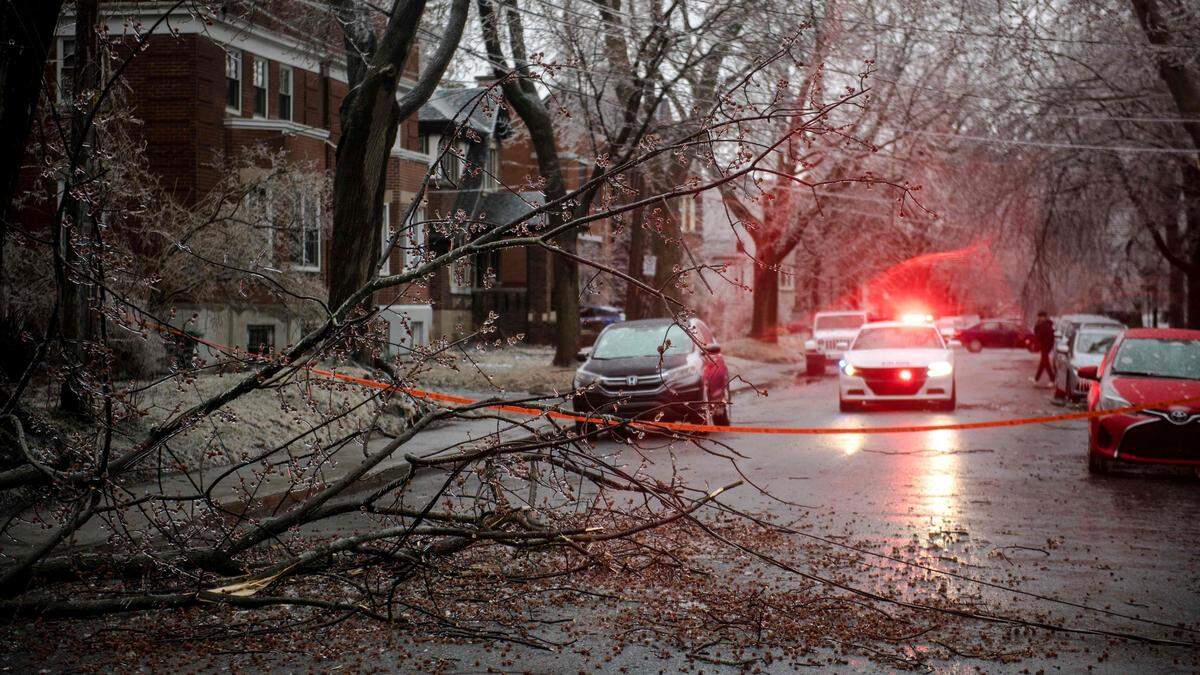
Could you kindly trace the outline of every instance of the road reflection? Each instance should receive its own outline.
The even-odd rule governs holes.
[[[915,468],[919,473],[916,483],[923,510],[931,519],[931,524],[935,526],[945,525],[956,515],[959,508],[959,456],[954,451],[958,450],[962,439],[957,430],[936,430],[926,434],[925,443],[926,451],[917,455],[921,459]],[[950,417],[940,416],[930,424],[944,424],[952,421]]]

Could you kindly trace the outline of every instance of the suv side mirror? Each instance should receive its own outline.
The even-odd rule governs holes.
[[[580,363],[583,363],[587,361],[594,347],[586,347],[581,349],[577,352],[575,356],[575,360]]]
[[[1098,366],[1084,366],[1077,371],[1080,378],[1088,380],[1095,381],[1099,379],[1098,370]]]

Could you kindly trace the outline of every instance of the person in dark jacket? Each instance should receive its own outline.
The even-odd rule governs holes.
[[[1043,371],[1048,375],[1051,385],[1056,381],[1056,372],[1050,356],[1055,344],[1054,325],[1046,311],[1040,311],[1037,316],[1037,321],[1034,328],[1035,337],[1040,354],[1039,365],[1034,379],[1035,383],[1039,382]]]

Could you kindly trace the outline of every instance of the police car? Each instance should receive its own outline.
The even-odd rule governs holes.
[[[857,336],[839,363],[839,408],[844,412],[860,409],[870,404],[883,404],[895,402],[925,402],[947,412],[956,408],[956,386],[953,354],[935,324],[926,317],[915,319],[868,323],[862,326]]]

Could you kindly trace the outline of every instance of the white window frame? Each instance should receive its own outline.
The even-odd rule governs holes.
[[[312,272],[319,272],[321,268],[322,248],[322,236],[321,217],[319,205],[314,205],[311,197],[307,195],[301,195],[298,200],[299,204],[299,210],[297,226],[297,249],[293,252],[292,269],[297,271]],[[315,261],[304,261],[306,237],[309,230],[307,217],[309,208],[315,208],[315,215],[312,220],[316,235],[316,254]]]
[[[383,202],[383,207],[381,221],[381,253],[386,253],[379,272],[379,276],[387,276],[391,274],[391,252],[389,249],[389,241],[392,235],[390,224],[391,207],[390,202]]]
[[[279,69],[279,82],[278,95],[281,96],[287,95],[288,99],[287,110],[283,110],[282,102],[280,105],[279,118],[290,121],[294,121],[294,103],[295,93],[293,69],[289,66],[280,64]]]
[[[65,45],[69,43],[72,45],[72,57],[75,53],[75,46],[77,42],[74,37],[59,37],[56,44],[57,54],[57,58],[55,62],[55,77],[57,92],[57,99],[59,103],[69,103],[73,98],[73,93],[70,97],[66,94],[74,84],[74,81],[68,84],[64,82],[62,74],[65,60]]]
[[[403,229],[402,238],[404,260],[403,265],[405,270],[415,268],[420,263],[419,247],[423,245],[425,230],[424,224],[425,218],[424,208],[419,206],[414,211],[408,225]]]
[[[263,108],[259,111],[257,97],[257,90],[254,94],[254,106],[253,117],[264,118],[269,117],[269,99],[270,95],[269,78],[269,64],[267,60],[254,54],[252,62],[252,89],[256,90],[261,89],[263,93]],[[260,87],[258,82],[260,71],[262,76],[262,86]]]
[[[695,200],[691,195],[686,195],[681,199],[680,212],[680,230],[684,233],[693,233],[698,230],[697,215],[697,210]]]
[[[226,90],[226,96],[225,107],[227,111],[238,113],[242,113],[244,96],[243,87],[243,54],[242,50],[234,48],[226,48],[225,70]],[[234,70],[236,74],[237,88],[238,94],[236,107],[229,105],[228,96],[228,82],[230,78],[230,64],[234,64]]]

